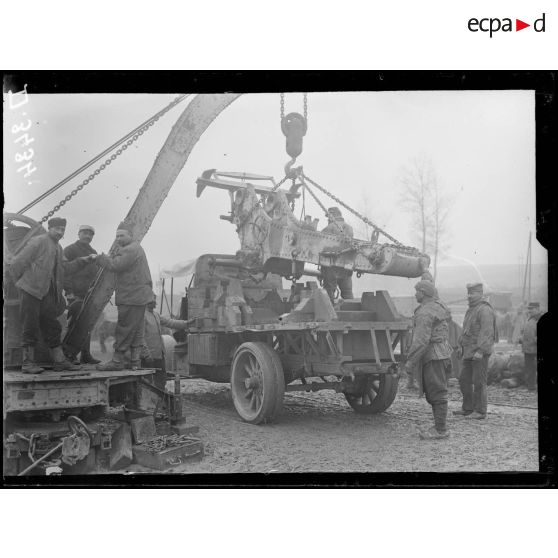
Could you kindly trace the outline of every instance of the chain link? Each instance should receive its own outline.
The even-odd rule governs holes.
[[[280,95],[280,122],[281,124],[285,115],[284,113],[285,105],[285,95],[286,94],[282,93]]]
[[[397,240],[360,213],[353,209],[325,188],[321,186],[315,182],[307,176],[303,174],[304,179],[317,188],[340,205],[346,209],[360,219],[365,223],[372,227],[394,243],[397,247],[405,247],[402,243]]]
[[[304,93],[303,99],[304,109],[303,111],[305,120],[306,120],[306,123],[308,123],[308,108],[307,97],[307,93]]]
[[[39,222],[40,225],[48,220],[97,176],[104,170],[147,131],[165,114],[178,103],[181,98],[180,96],[166,107],[145,125],[141,128],[129,139],[125,142],[107,159],[98,167],[84,180],[48,212]]]

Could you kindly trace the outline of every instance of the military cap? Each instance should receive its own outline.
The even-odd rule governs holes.
[[[466,286],[468,292],[478,292],[483,293],[483,284],[479,282],[477,283],[468,283]]]
[[[328,212],[331,216],[336,217],[342,217],[342,215],[340,209],[337,207],[332,207],[328,209]]]
[[[92,232],[95,233],[95,230],[93,226],[87,225],[81,225],[78,230],[78,232],[86,231],[87,230]]]
[[[536,302],[530,302],[527,308],[530,309],[540,309],[540,303]]]
[[[131,224],[124,221],[118,225],[117,230],[125,230],[131,233],[133,232],[133,229]]]
[[[423,292],[427,296],[434,297],[436,292],[435,286],[433,282],[428,280],[422,280],[417,282],[415,286],[415,290]]]
[[[60,226],[66,227],[67,221],[66,219],[58,217],[54,217],[48,221],[48,226],[49,228],[54,227],[62,227]]]

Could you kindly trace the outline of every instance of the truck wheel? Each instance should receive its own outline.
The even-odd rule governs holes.
[[[364,414],[375,414],[385,411],[393,402],[397,393],[398,383],[398,379],[390,374],[378,374],[374,375],[369,375],[359,378],[357,381],[362,384],[357,394],[344,393],[349,404],[357,413]]]
[[[265,422],[271,422],[282,410],[285,387],[284,375],[282,365],[278,355],[269,345],[261,342],[248,342],[241,345],[236,352],[233,360],[231,372],[231,389],[233,402],[238,413],[244,421],[254,424]]]

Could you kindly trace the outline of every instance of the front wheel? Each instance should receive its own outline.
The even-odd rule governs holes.
[[[282,410],[285,387],[284,375],[282,365],[278,355],[269,345],[261,342],[248,342],[241,345],[237,350],[233,360],[231,372],[231,390],[233,402],[238,413],[244,421],[254,424],[265,422],[271,422]]]
[[[357,413],[364,414],[375,414],[385,411],[393,402],[397,393],[398,383],[398,378],[390,374],[374,374],[360,377],[356,380],[357,384],[353,393],[346,393],[344,394],[348,403]]]

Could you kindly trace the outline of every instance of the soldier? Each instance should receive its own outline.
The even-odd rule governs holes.
[[[497,334],[495,313],[492,307],[483,297],[483,287],[482,283],[467,284],[469,307],[464,317],[463,330],[459,341],[460,349],[460,357],[463,363],[459,381],[463,398],[462,409],[453,413],[455,414],[481,420],[486,418],[487,410],[487,384],[488,360],[497,339]]]
[[[40,333],[44,341],[51,349],[54,361],[54,370],[79,370],[79,366],[74,365],[66,359],[61,346],[61,325],[57,318],[65,309],[65,303],[62,293],[64,282],[64,273],[71,273],[83,268],[93,260],[92,256],[79,257],[70,263],[66,260],[59,242],[65,233],[66,219],[56,217],[48,220],[48,233],[33,237],[21,251],[10,262],[9,271],[21,295],[22,346],[23,350],[22,372],[34,374],[45,371],[35,363],[35,349]]]
[[[97,266],[92,262],[73,273],[67,273],[65,277],[65,291],[67,300],[69,305],[68,312],[68,327],[71,328],[80,312],[86,295],[97,274],[98,270]],[[98,253],[92,248],[91,244],[95,231],[93,227],[89,225],[80,225],[78,232],[78,240],[64,249],[64,254],[68,261],[72,261],[80,257]],[[100,362],[91,355],[90,348],[91,334],[89,333],[80,349],[80,362],[83,364],[96,364]]]
[[[523,328],[522,335],[519,342],[522,346],[522,350],[524,354],[525,382],[528,390],[532,391],[536,390],[537,382],[537,323],[541,316],[540,305],[538,302],[530,302],[527,308],[527,312],[528,318]]]
[[[145,314],[145,341],[142,350],[141,366],[145,368],[156,368],[162,372],[162,378],[166,378],[165,348],[162,337],[162,327],[165,327],[176,330],[187,330],[189,326],[194,320],[187,321],[174,319],[160,315],[155,309],[156,305],[156,294],[152,293],[153,298],[147,306],[147,310]],[[160,385],[161,381],[156,376],[156,383]]]
[[[448,340],[451,314],[448,308],[435,297],[436,291],[433,282],[426,280],[421,280],[415,286],[416,291],[415,295],[419,305],[415,310],[413,322],[413,336],[411,346],[408,352],[404,370],[409,374],[410,370],[415,369],[420,395],[425,394],[427,402],[431,405],[434,419],[434,426],[427,430],[419,432],[421,439],[441,439],[449,436],[446,423],[448,402],[447,393],[447,380],[451,372],[451,357],[452,349]]]
[[[118,246],[114,254],[110,256],[103,254],[99,255],[95,261],[99,265],[116,273],[115,301],[118,312],[118,318],[115,333],[114,352],[112,360],[102,364],[97,364],[97,369],[104,371],[118,371],[124,369],[124,355],[130,350],[132,368],[138,368],[140,364],[140,354],[144,341],[144,319],[146,306],[152,299],[152,280],[145,253],[139,242],[133,240],[132,227],[125,222],[121,222],[116,232],[116,242]]]
[[[338,286],[340,290],[340,295],[342,299],[353,299],[352,282],[352,271],[348,270],[323,266],[321,272],[324,287],[332,303],[334,303],[335,292]],[[351,226],[345,222],[341,212],[338,207],[333,207],[328,209],[328,224],[321,232],[353,238],[353,230]]]
[[[412,390],[416,390],[417,387],[414,376],[415,370],[410,369],[407,374],[407,381],[406,388]],[[430,281],[434,285],[434,278],[426,266],[421,276],[421,280]],[[439,298],[437,289],[434,287],[434,293],[433,298],[437,300]],[[423,266],[425,265],[423,262]]]

